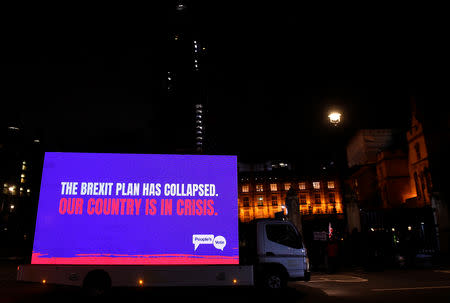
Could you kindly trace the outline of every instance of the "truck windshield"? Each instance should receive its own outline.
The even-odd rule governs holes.
[[[293,248],[300,249],[303,247],[302,240],[300,236],[291,225],[287,224],[266,224],[266,230],[267,238],[271,241],[283,245]]]

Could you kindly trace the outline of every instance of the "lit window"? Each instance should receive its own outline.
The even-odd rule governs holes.
[[[270,185],[270,190],[273,191],[277,191],[277,184],[275,183],[271,184]]]
[[[249,197],[244,197],[243,200],[243,207],[249,207]]]
[[[327,184],[328,189],[334,189],[335,188],[335,184],[334,181],[328,181]]]
[[[249,192],[249,185],[242,185],[242,192]]]
[[[263,185],[261,184],[257,184],[256,186],[256,190],[257,192],[261,192],[265,189],[263,189]]]
[[[335,203],[335,194],[333,193],[329,193],[329,202],[331,203]]]
[[[321,204],[321,199],[320,194],[315,194],[314,197],[315,204]]]
[[[25,178],[25,174],[21,174],[21,178]]]
[[[261,196],[260,195],[257,199],[257,205],[260,207],[264,206],[263,205],[263,197]]]
[[[320,182],[313,182],[313,188],[316,189],[320,189]]]
[[[284,188],[286,191],[290,189],[291,187],[291,183],[285,183],[284,186]]]
[[[300,184],[299,182],[299,189],[302,190],[306,190],[306,183],[305,182],[301,182]]]
[[[307,199],[306,194],[300,194],[300,204],[304,204],[303,205],[307,204]]]
[[[278,205],[278,201],[277,196],[272,196],[272,206],[277,206]]]

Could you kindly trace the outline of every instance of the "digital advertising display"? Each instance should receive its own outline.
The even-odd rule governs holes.
[[[190,155],[126,154],[68,153],[46,152],[44,161],[32,258],[32,264],[128,265],[190,265],[239,264],[237,173],[237,156]]]

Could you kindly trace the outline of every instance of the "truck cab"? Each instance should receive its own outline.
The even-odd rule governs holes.
[[[241,264],[248,265],[253,265],[254,270],[255,284],[270,288],[281,288],[286,286],[288,280],[298,280],[309,281],[310,277],[308,256],[301,235],[290,221],[270,219],[260,219],[249,223],[240,225],[240,254]]]

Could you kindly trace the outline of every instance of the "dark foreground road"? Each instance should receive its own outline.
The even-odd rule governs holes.
[[[219,303],[282,302],[388,302],[434,302],[450,302],[450,270],[440,269],[406,270],[390,270],[368,273],[358,270],[329,275],[325,274],[313,274],[311,282],[291,282],[286,290],[278,292],[269,292],[253,288],[170,288],[114,289],[109,296],[99,299],[86,297],[80,289],[72,287],[15,282],[15,264],[0,264],[0,303],[19,302],[154,302],[168,303],[173,302]]]

